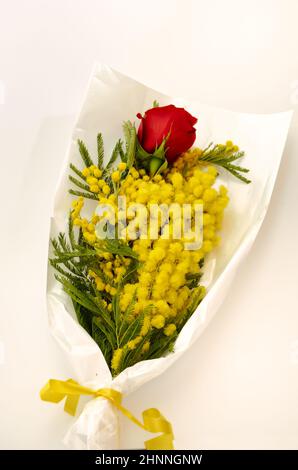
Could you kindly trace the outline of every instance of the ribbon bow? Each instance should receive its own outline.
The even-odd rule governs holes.
[[[101,397],[108,400],[129,419],[135,424],[145,430],[154,433],[162,433],[161,435],[144,442],[146,450],[173,450],[173,440],[174,438],[171,425],[156,408],[152,408],[148,409],[143,412],[143,423],[134,417],[132,413],[121,405],[122,395],[120,392],[110,388],[104,388],[96,390],[86,387],[80,385],[72,379],[65,381],[50,379],[40,392],[40,398],[44,401],[58,403],[66,398],[64,410],[73,416],[75,415],[80,395],[90,395],[96,398]]]

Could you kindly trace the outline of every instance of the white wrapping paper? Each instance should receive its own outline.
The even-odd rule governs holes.
[[[173,103],[186,108],[190,113],[198,118],[196,144],[202,148],[210,142],[221,143],[231,140],[247,153],[242,165],[249,167],[252,184],[247,185],[223,172],[220,177],[229,188],[230,202],[225,214],[221,245],[210,257],[205,266],[204,284],[208,287],[208,293],[181,332],[176,342],[174,352],[165,357],[139,363],[125,370],[114,381],[98,346],[76,320],[71,303],[60,286],[54,279],[52,269],[49,270],[47,295],[50,329],[70,360],[74,369],[73,378],[81,384],[94,388],[112,387],[126,395],[160,374],[176,361],[200,335],[216,312],[226,295],[239,265],[247,255],[263,222],[271,196],[292,115],[292,111],[269,115],[258,115],[237,113],[209,107],[194,101],[187,101],[164,95],[102,65],[96,65],[90,80],[85,99],[75,127],[56,193],[51,222],[51,237],[66,229],[69,210],[72,198],[68,193],[69,162],[80,164],[76,140],[80,138],[85,142],[92,155],[96,155],[96,136],[99,131],[103,133],[106,155],[109,155],[117,139],[122,136],[122,122],[129,119],[136,122],[136,114],[151,107],[155,99],[162,105]],[[106,399],[98,398],[88,402],[67,433],[65,443],[73,449],[119,449],[119,437],[117,413]]]

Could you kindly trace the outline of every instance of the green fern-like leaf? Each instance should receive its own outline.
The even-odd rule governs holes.
[[[123,150],[122,143],[122,141],[120,141],[119,146],[119,154],[121,161],[126,163],[127,159],[127,158]]]
[[[124,121],[123,124],[122,129],[123,127],[123,132],[125,139],[126,154],[127,154],[130,143],[131,137],[131,131],[134,126],[133,125],[131,122],[132,121]]]
[[[102,169],[103,168],[104,156],[104,145],[102,135],[100,132],[97,136],[97,145],[98,163],[98,168]]]
[[[108,163],[104,171],[104,175],[108,175],[114,164],[119,156],[119,149],[122,144],[121,145],[121,140],[119,139],[116,144],[112,152],[112,154]]]
[[[97,343],[103,354],[108,365],[109,364],[110,364],[113,352],[114,347],[114,343],[113,340],[102,325],[99,318],[97,317],[93,317],[92,322],[92,332],[91,334],[96,343]]]
[[[81,171],[77,168],[74,164],[70,163],[70,169],[78,176],[83,180],[85,181],[85,178]]]
[[[244,156],[244,152],[242,151],[234,150],[234,147],[230,147],[226,145],[214,145],[210,143],[207,148],[203,150],[203,152],[199,158],[199,162],[210,163],[223,168],[234,176],[247,184],[252,182],[241,173],[248,173],[249,169],[233,164],[232,162],[236,161]]]
[[[77,318],[80,325],[92,336],[92,321],[93,315],[91,311],[85,308],[84,307],[73,300],[72,301]]]
[[[129,246],[124,243],[123,241],[114,239],[106,239],[103,244],[103,250],[108,252],[114,255],[117,255],[132,258],[138,260],[138,254],[132,250]]]
[[[70,189],[69,192],[71,194],[79,197],[83,197],[87,199],[98,200],[98,196],[96,194],[89,192],[91,193],[84,192],[82,191],[78,191]]]
[[[136,148],[137,140],[136,129],[134,125],[130,128],[130,135],[129,144],[127,150],[127,157],[126,159],[127,163],[127,167],[130,168],[133,166],[135,160]]]
[[[86,167],[89,167],[93,165],[93,162],[90,156],[89,152],[84,143],[82,140],[78,139],[79,152]]]
[[[75,238],[73,223],[73,221],[70,213],[68,220],[68,236],[72,250],[74,250],[75,249],[77,244]]]
[[[70,175],[69,176],[69,180],[78,187],[84,190],[93,195],[95,193],[91,193],[89,186],[90,185],[86,185],[88,184],[83,183],[77,179]]]

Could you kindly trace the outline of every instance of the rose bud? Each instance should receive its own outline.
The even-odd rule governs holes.
[[[196,137],[196,129],[193,127],[198,120],[194,117],[183,108],[178,108],[173,105],[167,106],[157,107],[147,110],[143,116],[137,115],[141,120],[138,131],[138,140],[143,149],[150,154],[154,154],[156,150],[163,142],[166,138],[165,149],[165,154],[167,161],[171,163],[175,161],[179,155],[188,150],[194,144]]]

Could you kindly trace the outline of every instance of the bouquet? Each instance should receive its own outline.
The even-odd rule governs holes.
[[[187,107],[176,106],[167,99],[154,96],[151,106],[134,109],[135,119],[126,116],[124,123],[109,120],[113,129],[93,131],[96,123],[92,122],[85,139],[78,137],[73,144],[68,170],[69,198],[65,204],[66,177],[58,195],[59,206],[52,232],[50,262],[50,309],[55,312],[51,319],[54,334],[75,359],[88,378],[78,376],[81,381],[49,381],[40,394],[43,400],[57,402],[66,397],[65,410],[75,415],[80,394],[92,395],[98,399],[88,403],[66,437],[66,443],[75,448],[104,449],[118,447],[117,408],[142,429],[161,434],[145,443],[147,449],[173,449],[173,432],[170,424],[157,409],[146,410],[141,423],[121,403],[122,395],[159,373],[181,354],[199,332],[198,321],[205,322],[206,308],[200,308],[210,295],[210,307],[214,312],[225,288],[212,286],[212,280],[220,277],[230,260],[237,265],[237,258],[231,256],[231,242],[235,250],[235,227],[238,223],[236,210],[226,226],[230,231],[230,239],[221,240],[221,231],[225,224],[225,210],[230,203],[237,207],[237,191],[241,201],[241,186],[249,185],[248,170],[243,164],[246,155],[225,135],[224,142],[210,142],[201,146],[200,131],[205,121]],[[244,252],[251,245],[264,215],[262,210],[242,246]],[[132,81],[118,76],[121,86],[114,91],[116,96],[126,88],[133,97]],[[102,68],[100,74],[103,82],[113,83],[115,76],[109,69]],[[122,126],[123,138],[116,138],[107,158],[112,136]],[[265,208],[272,189],[273,181],[263,196]],[[284,115],[282,121],[285,129],[288,125],[289,117]],[[258,183],[257,171],[250,186]],[[279,156],[284,141],[279,139]],[[238,248],[238,259],[241,254],[241,244]],[[105,108],[101,104],[100,111],[105,114]],[[75,314],[75,321],[67,312]]]

